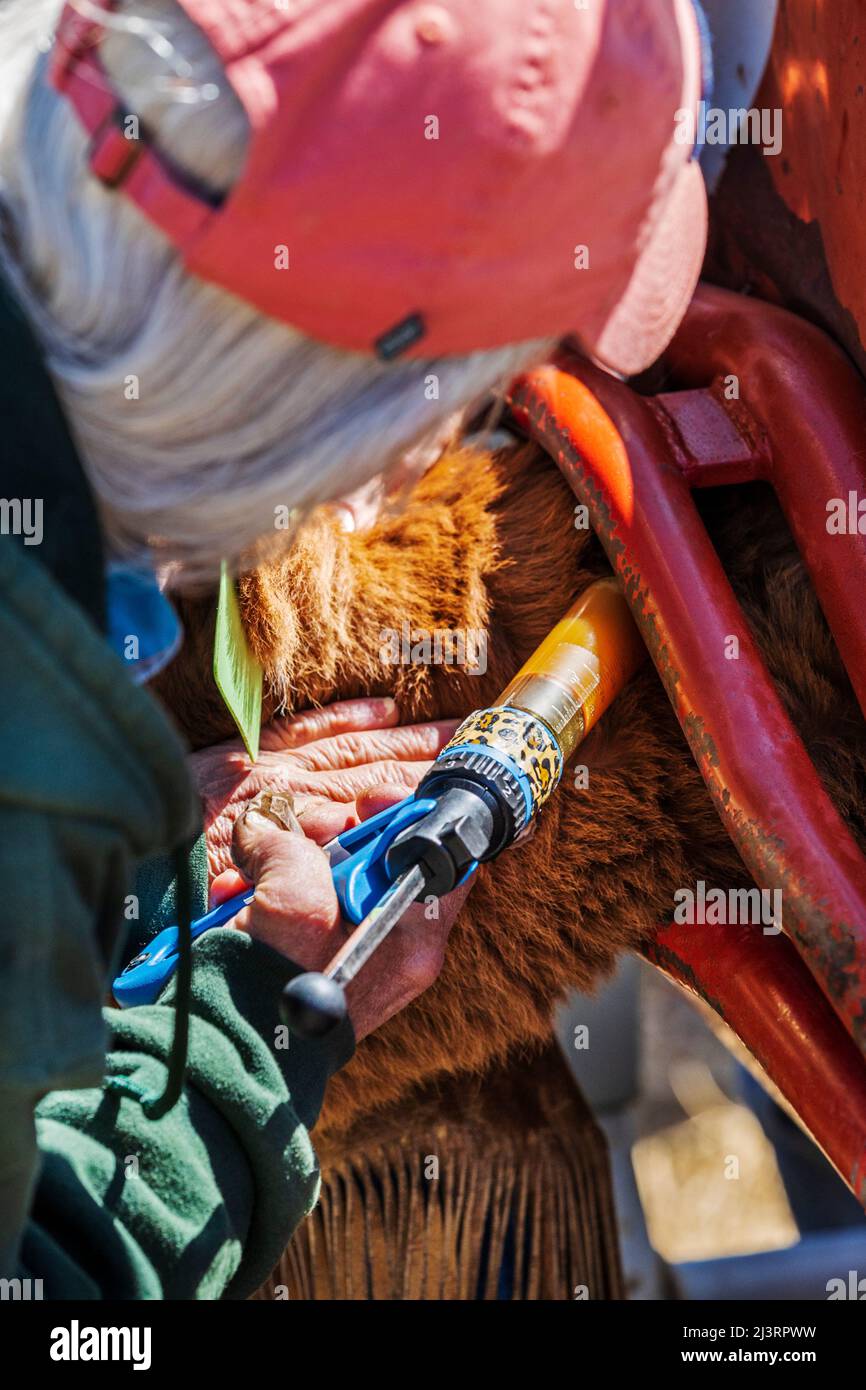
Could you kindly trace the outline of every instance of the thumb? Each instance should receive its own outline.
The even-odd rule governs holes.
[[[279,833],[290,832],[304,834],[301,825],[294,813],[292,796],[281,792],[265,792],[255,798],[236,820],[233,829],[231,852],[235,865],[252,883],[258,881],[262,859],[267,859]]]
[[[307,968],[320,968],[342,941],[338,928],[340,913],[328,859],[322,850],[300,830],[292,830],[293,814],[284,795],[273,794],[272,803],[263,809],[259,797],[235,823],[232,846],[233,857],[244,877],[256,886],[255,901],[238,920],[238,925],[285,953]]]

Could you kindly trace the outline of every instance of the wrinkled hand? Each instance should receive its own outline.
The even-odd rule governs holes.
[[[256,886],[256,900],[234,922],[306,969],[321,969],[346,940],[327,858],[318,847],[357,822],[402,799],[413,790],[455,728],[455,721],[396,728],[397,708],[391,700],[352,700],[276,722],[263,732],[261,757],[253,768],[237,742],[193,754],[192,767],[205,801],[209,857],[213,877],[212,901],[222,901],[251,880]],[[397,1012],[431,984],[441,969],[447,936],[468,891],[468,886],[438,901],[415,903],[347,989],[350,1018],[359,1039]],[[290,794],[304,834],[283,829],[262,815],[240,815],[264,789]]]
[[[398,710],[393,699],[367,698],[341,702],[276,721],[262,730],[260,758],[252,765],[239,739],[196,752],[190,759],[191,772],[203,799],[211,878],[232,865],[231,845],[234,822],[251,801],[264,790],[285,792],[294,798],[294,811],[306,835],[320,845],[413,791],[455,729],[457,720],[398,727]]]

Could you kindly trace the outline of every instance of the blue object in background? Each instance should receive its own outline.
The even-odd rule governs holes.
[[[145,683],[173,659],[182,642],[182,627],[173,606],[162,592],[154,574],[147,568],[114,563],[108,566],[106,577],[107,635],[108,643],[127,665],[132,679],[137,684]]]

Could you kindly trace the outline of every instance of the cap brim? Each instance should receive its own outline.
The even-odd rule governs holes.
[[[706,246],[708,213],[704,181],[697,161],[689,161],[680,172],[651,236],[639,259],[628,285],[594,344],[587,344],[594,357],[603,365],[627,376],[633,375],[647,368],[658,358],[673,336],[685,313],[699,279]]]

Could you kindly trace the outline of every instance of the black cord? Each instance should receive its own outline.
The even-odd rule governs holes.
[[[177,893],[178,966],[176,974],[175,1011],[175,1024],[166,1083],[161,1096],[143,1099],[142,1108],[149,1119],[159,1119],[175,1106],[182,1095],[187,1061],[190,1023],[192,972],[191,893],[189,862],[189,851],[186,847],[175,854]]]

